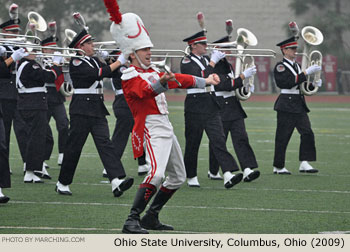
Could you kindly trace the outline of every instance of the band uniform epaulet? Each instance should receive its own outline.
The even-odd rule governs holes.
[[[121,77],[122,80],[129,80],[133,78],[138,76],[139,74],[135,69],[134,67],[130,67],[126,69],[122,72],[124,74]]]

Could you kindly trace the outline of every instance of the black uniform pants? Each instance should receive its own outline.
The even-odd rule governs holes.
[[[11,187],[10,171],[9,166],[9,159],[8,150],[6,146],[5,131],[4,125],[2,116],[1,118],[0,116],[0,188],[7,188]]]
[[[114,109],[114,113],[116,117],[116,123],[112,138],[112,141],[116,149],[116,154],[119,159],[121,159],[125,149],[131,132],[134,124],[134,121],[131,113],[129,109]],[[145,157],[145,155],[144,155],[138,158],[138,165],[142,165],[146,164]]]
[[[231,137],[232,143],[242,171],[248,167],[252,169],[258,167],[255,155],[249,143],[248,134],[247,135],[244,119],[238,119],[233,121],[222,121],[223,125],[225,137],[226,142],[227,140],[228,134],[231,133]],[[219,164],[213,153],[211,143],[209,143],[209,165],[210,163],[209,169],[212,174],[217,174],[219,170]]]
[[[23,162],[25,162],[25,157],[26,147],[28,135],[28,129],[25,123],[25,122],[17,109],[17,102],[16,100],[6,99],[1,99],[1,102],[3,110],[3,119],[5,130],[5,137],[6,135],[5,142],[6,146],[9,152],[10,150],[10,144],[9,146],[10,140],[12,123],[13,121],[14,132],[16,136],[18,145]]]
[[[285,167],[285,159],[287,146],[295,128],[296,128],[300,135],[299,161],[316,161],[316,150],[315,143],[314,134],[311,128],[311,124],[307,113],[292,113],[277,111],[277,126],[275,140],[275,148],[273,166],[277,168],[281,168]]]
[[[47,110],[20,110],[20,114],[26,123],[28,130],[28,136],[27,140],[25,156],[26,166],[26,170],[31,171],[37,170],[40,171],[42,170],[42,165],[44,161],[45,152],[46,144],[46,136],[48,127],[47,116]]]
[[[73,115],[70,116],[70,123],[69,134],[66,146],[65,147],[63,162],[61,168],[59,178],[59,182],[65,185],[68,185],[72,183],[76,168],[84,145],[89,134],[91,134],[100,157],[108,176],[111,182],[115,178],[124,178],[126,175],[120,159],[117,158],[115,148],[110,138],[108,123],[105,117],[101,118],[82,115]]]
[[[68,138],[68,134],[69,122],[64,104],[62,103],[60,104],[49,104],[48,107],[49,107],[48,114],[48,121],[50,122],[51,117],[53,117],[56,123],[56,127],[58,134],[58,149],[59,153],[63,153],[64,152],[64,148]]]
[[[187,176],[189,178],[197,176],[198,153],[204,130],[208,137],[211,144],[213,153],[215,157],[218,161],[221,168],[223,172],[230,171],[230,172],[239,170],[238,166],[235,160],[231,154],[227,151],[225,137],[223,130],[223,125],[219,113],[203,114],[191,113],[185,112],[185,132],[186,144],[185,149],[184,160]]]

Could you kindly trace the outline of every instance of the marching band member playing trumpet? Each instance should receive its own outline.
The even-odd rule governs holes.
[[[112,23],[110,30],[113,38],[117,43],[124,54],[129,56],[131,63],[130,67],[123,72],[122,79],[122,86],[125,97],[135,121],[132,133],[132,145],[135,158],[140,157],[145,150],[147,163],[152,167],[137,191],[130,213],[122,229],[122,233],[148,233],[147,229],[156,230],[173,230],[173,226],[162,224],[159,220],[159,214],[162,208],[186,180],[186,174],[182,156],[182,151],[168,117],[168,113],[166,98],[164,92],[170,89],[179,87],[176,80],[180,82],[182,88],[195,87],[203,87],[208,84],[218,84],[219,80],[217,74],[211,75],[205,79],[183,74],[161,73],[151,65],[151,49],[153,45],[146,29],[140,17],[133,13],[120,14],[118,5],[115,0],[105,0],[105,4],[111,16]],[[140,221],[140,215],[145,209],[148,203],[155,194],[154,199],[146,213]]]
[[[58,66],[62,60],[62,56],[56,55],[53,60],[54,64],[49,70],[43,68],[36,60],[36,54],[30,53],[27,57],[21,60],[17,67],[16,84],[18,91],[18,100],[17,107],[28,128],[28,135],[25,156],[26,166],[24,180],[25,183],[42,183],[41,179],[33,173],[36,171],[43,171],[43,166],[46,141],[46,133],[48,128],[47,115],[48,106],[47,103],[47,91],[44,83],[52,83],[62,74],[60,66]]]
[[[242,181],[243,173],[234,174],[239,168],[234,158],[227,150],[223,127],[219,112],[220,108],[213,86],[203,88],[197,88],[187,89],[187,95],[185,101],[185,134],[186,142],[184,160],[188,180],[186,181],[190,187],[200,187],[197,176],[197,167],[198,153],[204,130],[209,139],[213,153],[218,161],[224,176],[224,185],[227,189],[232,187]],[[183,40],[189,44],[191,52],[190,55],[183,58],[181,62],[181,73],[194,75],[200,77],[206,77],[213,73],[215,65],[222,59],[226,57],[224,53],[217,50],[213,50],[211,57],[207,56],[207,39],[204,31],[201,31]],[[221,179],[220,173],[213,174],[209,173],[209,177],[215,179]]]
[[[58,181],[56,185],[56,192],[63,195],[72,195],[69,186],[72,182],[83,147],[89,134],[91,133],[102,162],[112,186],[112,191],[115,197],[119,197],[133,185],[133,178],[124,179],[126,175],[120,159],[117,158],[115,148],[110,139],[108,123],[106,117],[109,113],[104,104],[103,91],[103,78],[107,77],[111,77],[111,73],[126,62],[123,55],[119,56],[117,61],[109,65],[104,64],[96,57],[92,57],[95,53],[92,37],[84,28],[80,33],[75,36],[69,45],[70,48],[80,49],[85,53],[78,52],[81,57],[72,57],[70,61],[69,70],[74,89],[74,93],[69,107],[70,120],[69,136],[65,147],[63,160]]]
[[[311,124],[307,113],[310,112],[306,104],[304,95],[300,93],[299,85],[306,81],[306,76],[321,71],[321,67],[317,65],[312,65],[302,72],[300,65],[295,62],[297,48],[298,46],[297,37],[292,37],[277,44],[280,48],[284,57],[283,60],[277,63],[274,69],[274,76],[276,84],[281,90],[281,92],[275,103],[274,108],[277,112],[277,126],[275,138],[275,148],[273,164],[273,170],[274,174],[291,174],[285,167],[285,159],[287,146],[295,128],[297,129],[300,135],[299,159],[301,163],[299,169],[300,172],[313,173],[319,172],[311,166],[307,161],[316,161],[316,151],[314,134],[311,128]],[[321,79],[313,85],[322,86],[322,81]]]
[[[12,64],[7,68],[9,74],[4,76],[0,76],[0,103],[2,104],[3,112],[3,119],[5,130],[5,143],[9,152],[10,152],[10,140],[12,124],[19,148],[23,163],[25,163],[25,154],[27,138],[27,128],[23,119],[20,115],[17,109],[17,101],[18,95],[16,87],[16,69],[15,69],[17,57]],[[4,38],[10,41],[17,38],[16,35],[20,34],[20,20],[18,17],[18,5],[12,4],[9,9],[10,15],[10,20],[3,23],[0,26],[2,33],[5,33]],[[6,49],[6,53],[0,57],[0,63],[7,59],[11,58],[11,55],[19,48],[9,42],[10,43],[1,45]],[[13,9],[17,9],[17,15],[12,15],[11,13]]]
[[[243,86],[243,80],[252,76],[256,73],[256,66],[253,66],[244,70],[237,78],[234,78],[234,71],[232,66],[225,57],[214,66],[214,72],[218,74],[220,78],[220,84],[214,87],[217,100],[220,105],[220,114],[226,142],[229,132],[231,135],[232,143],[242,171],[243,171],[243,181],[248,182],[252,181],[259,177],[260,173],[258,170],[252,170],[258,167],[255,155],[252,148],[249,143],[248,135],[246,131],[244,118],[248,118],[239,100],[235,95],[234,90]],[[219,164],[211,148],[212,143],[209,141],[209,148],[210,152],[209,159],[209,174],[218,174],[219,170]],[[212,43],[222,43],[229,42],[229,36],[226,36]],[[238,57],[236,60],[240,60]]]
[[[55,83],[46,83],[47,90],[48,114],[48,121],[49,123],[52,116],[56,123],[56,128],[58,132],[58,150],[59,154],[57,163],[60,165],[62,164],[64,149],[68,136],[68,132],[69,122],[64,104],[66,100],[64,96],[58,91],[57,91]],[[58,37],[52,35],[41,41],[41,45],[43,46],[42,51],[44,53],[54,53],[55,50],[50,48],[44,48],[50,46],[57,46]],[[52,65],[52,57],[48,57],[43,59],[44,66],[50,68]],[[53,145],[53,138],[51,128],[48,132],[52,134],[48,137],[52,139],[52,145],[50,153],[48,152],[44,160],[48,160],[52,151]]]
[[[7,148],[6,141],[5,137],[6,137],[3,119],[3,115],[1,103],[0,104],[0,204],[6,203],[11,199],[4,195],[1,188],[11,188],[11,183],[9,163],[9,153]],[[8,58],[4,61],[0,62],[0,78],[11,75],[8,67],[15,61],[17,61],[24,57],[28,55],[23,48],[17,50]],[[0,56],[6,53],[6,48],[0,45]]]

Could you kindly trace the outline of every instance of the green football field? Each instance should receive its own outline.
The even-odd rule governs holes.
[[[248,115],[246,125],[251,144],[255,152],[261,173],[260,179],[249,183],[241,183],[229,190],[225,189],[222,181],[212,181],[207,178],[208,164],[208,140],[206,136],[202,139],[199,157],[198,175],[201,188],[193,188],[183,185],[163,209],[160,215],[161,221],[174,226],[175,230],[168,233],[239,233],[243,234],[288,233],[296,234],[305,233],[341,232],[350,233],[350,103],[309,103],[311,124],[315,134],[317,151],[317,161],[311,164],[321,171],[315,175],[305,175],[298,172],[298,164],[299,134],[295,131],[287,150],[286,168],[291,171],[292,175],[273,175],[272,170],[276,117],[272,102],[255,102],[247,100],[243,105]],[[23,184],[23,167],[14,135],[12,135],[10,163],[13,171],[11,188],[2,191],[12,199],[8,204],[0,206],[0,233],[92,233],[119,233],[128,214],[138,186],[144,178],[137,176],[137,162],[133,160],[130,142],[127,147],[122,160],[128,175],[135,178],[134,186],[120,198],[114,198],[110,186],[102,176],[103,166],[90,136],[85,146],[71,188],[73,193],[72,197],[59,195],[54,190],[59,171],[57,163],[57,144],[48,163],[50,167],[49,172],[53,179],[45,180],[45,184]],[[184,120],[183,101],[169,102],[170,118],[181,146],[184,151]],[[115,120],[111,108],[112,102],[105,102],[112,115],[108,117],[111,132],[113,131]],[[227,141],[229,152],[234,153],[231,141]],[[55,124],[52,119],[51,125],[56,136]]]

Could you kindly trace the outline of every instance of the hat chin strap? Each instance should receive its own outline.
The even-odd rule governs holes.
[[[135,50],[133,50],[133,52],[137,60],[140,65],[144,70],[149,70],[147,69],[151,68],[152,64],[151,64],[148,66],[144,65],[141,61]]]

